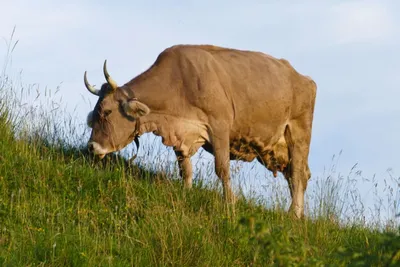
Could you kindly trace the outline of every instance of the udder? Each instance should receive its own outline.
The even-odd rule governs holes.
[[[288,165],[289,161],[289,156],[288,147],[285,140],[284,135],[274,144],[266,144],[262,142],[259,138],[249,138],[243,137],[232,140],[230,146],[230,156],[231,160],[241,160],[250,162],[254,160],[255,158],[269,170],[273,173],[276,178],[277,174],[277,171],[283,172]]]
[[[277,171],[284,172],[288,165],[289,161],[289,154],[288,147],[284,138],[283,136],[273,147],[271,150],[268,150],[262,153],[261,154],[261,155],[257,157],[257,160],[273,173],[274,177],[278,176],[277,175]]]
[[[254,160],[257,156],[259,152],[261,147],[263,146],[261,142],[259,140],[247,138],[246,137],[243,137],[232,140],[230,144],[230,159],[233,160],[240,160],[250,162]]]

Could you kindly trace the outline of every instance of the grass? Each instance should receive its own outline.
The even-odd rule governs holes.
[[[298,221],[291,219],[285,212],[268,210],[250,200],[240,200],[234,208],[228,209],[222,201],[220,191],[201,188],[199,184],[190,192],[182,190],[180,183],[161,174],[148,172],[136,166],[127,167],[120,161],[95,163],[78,151],[64,151],[43,145],[14,139],[10,127],[6,127],[2,116],[1,125],[0,209],[0,264],[8,266],[35,265],[71,266],[152,266],[156,265],[193,266],[304,265],[323,265],[344,266],[350,262],[368,259],[368,264],[379,266],[394,260],[400,256],[400,239],[397,232],[393,230],[384,233],[359,226],[342,227],[326,218]]]
[[[73,124],[68,119],[60,126],[51,113],[41,113],[40,107],[24,111],[16,97],[14,84],[2,76],[0,94],[0,266],[260,266],[400,266],[400,229],[392,228],[379,229],[357,223],[341,225],[330,216],[321,216],[299,220],[293,219],[280,209],[267,209],[254,199],[242,197],[234,207],[224,205],[219,189],[197,182],[191,191],[183,190],[179,180],[169,175],[136,165],[131,165],[117,155],[111,155],[99,162],[93,159],[81,148],[65,137],[70,135],[60,130]],[[320,195],[326,197],[319,200],[323,205],[314,209],[327,209],[339,217],[335,205],[341,201],[330,190]],[[28,115],[36,118],[39,112],[41,121],[26,119]]]

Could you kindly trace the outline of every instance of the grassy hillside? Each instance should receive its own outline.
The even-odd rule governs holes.
[[[1,81],[0,88],[0,266],[160,266],[324,266],[400,266],[400,243],[399,230],[387,229],[383,232],[358,224],[342,226],[329,218],[294,220],[283,211],[266,209],[251,199],[242,199],[233,207],[224,205],[219,190],[206,188],[200,182],[190,191],[182,190],[179,180],[132,165],[117,157],[110,156],[100,162],[93,160],[81,149],[68,145],[49,116],[41,116],[41,120],[28,123],[26,114],[19,115],[15,113],[15,100],[6,93],[12,86],[8,81]]]

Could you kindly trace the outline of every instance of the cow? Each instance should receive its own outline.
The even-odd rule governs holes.
[[[88,124],[92,129],[88,145],[89,149],[100,158],[108,153],[118,151],[134,141],[138,144],[138,136],[150,132],[161,137],[164,145],[173,147],[178,162],[179,170],[185,188],[191,188],[193,176],[191,158],[200,147],[214,155],[215,169],[216,174],[222,182],[224,199],[228,204],[235,201],[230,179],[230,160],[240,160],[250,162],[256,159],[276,176],[278,172],[282,173],[288,183],[292,200],[289,212],[299,218],[304,217],[304,196],[308,181],[311,176],[308,162],[317,85],[312,79],[297,72],[287,60],[277,58],[261,52],[242,50],[210,45],[173,45],[161,52],[153,64],[145,71],[120,87],[107,72],[107,59],[102,66],[106,82],[98,90],[88,82],[86,70],[84,74],[84,84],[90,92],[99,97],[94,109],[88,116]]]

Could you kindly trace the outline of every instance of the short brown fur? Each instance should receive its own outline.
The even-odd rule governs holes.
[[[185,186],[190,188],[192,184],[192,169],[190,158],[201,147],[215,156],[215,171],[223,183],[224,195],[228,201],[233,201],[234,197],[230,184],[229,159],[236,159],[251,161],[256,159],[274,173],[282,172],[288,182],[292,198],[291,210],[298,218],[304,215],[304,193],[311,174],[308,165],[308,158],[317,85],[310,77],[301,75],[285,59],[277,59],[269,55],[258,52],[238,50],[209,45],[177,45],[164,50],[150,68],[124,85],[117,88],[114,93],[101,96],[94,109],[90,142],[98,144],[98,154],[119,150],[131,142],[135,136],[148,132],[161,136],[163,144],[173,147],[177,155]],[[123,109],[127,104],[134,104],[138,111]],[[105,120],[103,112],[112,110]]]

